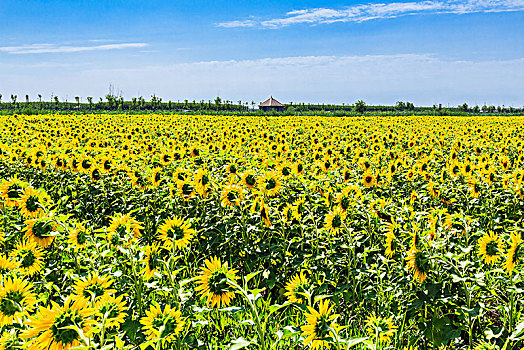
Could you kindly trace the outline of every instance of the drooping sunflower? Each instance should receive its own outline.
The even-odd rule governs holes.
[[[235,184],[227,184],[223,189],[221,193],[221,202],[223,206],[238,206],[243,199],[244,195],[244,191],[243,191],[242,187],[239,186]]]
[[[75,222],[73,226],[69,231],[67,241],[69,245],[73,247],[75,251],[83,250],[86,246],[88,238],[91,234],[90,230],[87,229],[84,223]]]
[[[107,241],[115,246],[119,246],[129,244],[132,240],[137,238],[141,236],[140,230],[143,229],[140,222],[136,221],[130,214],[122,215],[124,214],[117,214],[111,218],[110,225],[107,230]]]
[[[36,242],[40,247],[47,248],[53,241],[55,236],[53,234],[56,230],[56,223],[54,219],[52,214],[43,216],[28,220],[25,221],[26,226],[24,229],[25,233],[25,237],[31,242]]]
[[[340,315],[332,314],[334,306],[329,307],[329,300],[325,299],[319,302],[319,309],[318,311],[309,306],[307,307],[309,312],[305,314],[307,324],[302,326],[301,327],[303,337],[305,337],[304,344],[306,346],[310,344],[310,349],[314,350],[317,349],[329,348],[330,339],[335,338],[335,332],[338,326],[335,322],[336,318]]]
[[[177,310],[169,305],[164,306],[163,311],[158,303],[154,302],[151,305],[149,310],[146,310],[146,316],[141,318],[140,322],[148,340],[157,341],[161,341],[162,346],[163,346],[174,341],[177,335],[183,331],[185,323],[185,320],[181,316],[181,311]]]
[[[51,300],[52,308],[41,307],[33,317],[29,317],[29,321],[25,324],[30,328],[21,333],[21,338],[28,339],[28,345],[27,350],[67,350],[85,344],[78,330],[81,329],[84,334],[87,334],[93,326],[94,320],[89,318],[94,314],[94,309],[88,306],[87,300],[81,299],[74,300],[68,297],[62,306]]]
[[[162,177],[162,168],[157,167],[152,170],[152,173],[150,177],[150,181],[152,185],[152,188],[156,188],[160,186],[160,185],[164,180]]]
[[[393,336],[397,331],[397,327],[393,323],[392,318],[386,318],[378,316],[371,314],[366,321],[366,331],[370,338],[378,340],[379,344],[384,345],[389,344]]]
[[[162,265],[162,258],[160,254],[160,244],[156,243],[156,244],[145,247],[145,255],[143,259],[145,266],[141,272],[145,280],[148,280],[153,277],[155,273],[159,272]]]
[[[3,180],[0,186],[0,196],[3,200],[5,205],[8,207],[14,207],[18,205],[21,198],[22,198],[24,189],[28,186],[27,183],[20,180],[16,177],[13,177],[8,180]]]
[[[48,194],[42,189],[35,189],[31,187],[26,187],[19,201],[18,206],[21,214],[26,218],[35,218],[41,215],[49,204],[51,200]]]
[[[17,244],[16,249],[11,252],[10,257],[16,264],[16,268],[22,275],[27,276],[31,276],[39,272],[43,269],[44,263],[44,251],[38,246],[36,242],[23,241]]]
[[[181,250],[188,246],[190,242],[195,234],[195,230],[191,228],[191,224],[188,220],[184,220],[179,218],[175,216],[171,219],[167,219],[159,228],[157,233],[159,239],[163,242],[162,245],[164,248],[170,251],[174,248]]]
[[[97,272],[90,274],[86,277],[82,277],[74,283],[74,299],[84,299],[88,301],[95,300],[95,301],[106,295],[112,294],[116,293],[116,290],[111,288],[113,281],[108,275],[99,276]]]
[[[227,307],[235,296],[235,287],[229,282],[231,281],[235,282],[238,278],[236,275],[237,271],[233,269],[228,269],[228,263],[226,262],[222,265],[220,258],[212,257],[204,262],[205,266],[201,267],[200,275],[196,277],[196,282],[198,285],[195,289],[201,297],[201,300],[205,298],[208,305],[219,308],[223,305]]]
[[[203,197],[205,197],[209,194],[211,190],[210,185],[210,177],[208,171],[202,168],[200,168],[195,175],[195,186],[197,193]]]
[[[481,187],[478,181],[473,178],[470,178],[468,181],[468,187],[472,198],[478,198],[481,188]]]
[[[361,191],[359,187],[357,186],[350,185],[350,186],[345,187],[342,191],[337,197],[336,201],[341,209],[346,212],[352,205],[354,205],[356,200],[360,199],[361,195]]]
[[[504,268],[508,274],[511,274],[519,260],[524,252],[524,244],[520,234],[516,233],[511,233],[511,241],[510,246],[506,255],[506,260],[504,264]]]
[[[7,278],[2,281],[2,285],[0,285],[0,327],[9,326],[14,323],[23,324],[25,317],[33,311],[36,300],[35,294],[31,291],[32,285],[27,281],[16,277],[14,278]]]
[[[325,220],[324,226],[325,228],[330,230],[330,233],[334,235],[338,234],[341,229],[346,218],[346,213],[342,208],[337,206],[330,213],[326,215]]]
[[[273,171],[269,171],[264,174],[261,179],[260,189],[265,195],[270,197],[275,195],[280,191],[281,187],[280,179],[279,178],[278,173]]]
[[[123,299],[125,295],[121,295],[117,297],[106,294],[100,298],[96,302],[94,307],[95,311],[95,316],[96,320],[100,323],[105,323],[105,327],[109,329],[113,329],[118,327],[124,322],[127,315],[126,310],[127,310],[126,301]]]
[[[310,282],[302,270],[299,274],[295,274],[286,285],[285,288],[287,292],[283,295],[286,295],[289,302],[301,304],[305,297],[304,293],[307,291],[310,286]]]
[[[396,251],[398,247],[398,240],[395,235],[393,231],[388,230],[386,233],[386,238],[385,245],[386,251],[385,249],[385,254],[388,258],[392,258]]]
[[[263,199],[261,199],[260,202],[260,216],[262,220],[267,227],[269,227],[272,225],[270,219],[268,208],[265,203]]]
[[[429,271],[429,263],[428,259],[425,255],[424,252],[416,248],[412,248],[408,253],[407,257],[405,258],[408,268],[414,275],[414,279],[418,281],[419,283],[423,283],[426,278]]]
[[[479,247],[478,255],[486,264],[491,265],[498,263],[502,253],[503,247],[501,240],[497,234],[491,231],[489,232],[479,239],[478,243]]]
[[[102,177],[102,173],[100,169],[96,166],[92,166],[89,172],[90,178],[92,182],[98,182]]]

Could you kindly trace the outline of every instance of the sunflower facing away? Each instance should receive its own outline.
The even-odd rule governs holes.
[[[22,279],[16,277],[14,278],[6,278],[0,286],[0,327],[8,326],[14,323],[23,324],[24,318],[33,311],[36,300],[35,294],[31,291],[32,285],[28,282]]]
[[[21,333],[21,338],[29,339],[27,350],[68,350],[83,344],[79,331],[80,328],[85,335],[91,329],[94,322],[94,320],[88,318],[94,313],[94,309],[88,307],[87,300],[67,298],[62,306],[51,300],[52,308],[41,307],[38,311],[35,316],[29,318],[29,321],[25,324],[30,328]]]
[[[171,343],[179,333],[183,331],[185,322],[181,317],[181,312],[173,308],[169,305],[166,305],[163,310],[158,303],[154,302],[150,305],[150,310],[146,310],[146,316],[141,318],[140,322],[148,340],[161,341],[163,347],[167,343]]]
[[[20,199],[18,204],[20,212],[25,218],[35,218],[41,215],[44,211],[51,201],[50,197],[44,190],[40,189],[35,189],[31,187],[26,187]]]
[[[108,275],[99,276],[97,272],[93,274],[89,274],[89,276],[80,278],[79,280],[75,282],[74,289],[75,289],[74,293],[75,295],[74,299],[84,299],[88,301],[93,300],[97,300],[102,297],[106,295],[112,294],[117,291],[111,288],[113,281]]]
[[[518,262],[520,256],[524,251],[524,246],[523,241],[519,233],[511,233],[511,241],[510,246],[506,255],[506,260],[504,264],[504,269],[510,274],[513,270]]]
[[[319,309],[318,311],[311,307],[307,306],[309,313],[305,313],[307,324],[301,327],[302,333],[305,338],[304,343],[305,347],[310,343],[310,349],[314,350],[317,349],[321,349],[329,347],[330,339],[336,337],[334,332],[338,327],[334,320],[339,316],[336,314],[332,314],[333,308],[334,306],[329,307],[329,300],[325,299],[319,302]]]
[[[489,265],[492,265],[497,263],[501,257],[502,249],[502,243],[498,235],[491,231],[478,240],[479,249],[478,254],[485,263]]]
[[[224,187],[221,193],[221,202],[224,207],[231,206],[238,206],[242,200],[244,196],[244,195],[243,191],[241,187],[235,184],[228,184],[228,185]]]
[[[228,306],[235,295],[235,289],[229,281],[234,281],[239,278],[236,275],[237,271],[233,269],[228,269],[228,264],[226,261],[223,265],[218,257],[212,257],[209,259],[205,260],[205,266],[201,268],[200,276],[196,277],[196,283],[199,285],[194,289],[201,295],[201,299],[207,298],[207,304],[214,307],[220,308],[221,305]]]
[[[31,276],[39,272],[43,269],[45,256],[43,250],[38,246],[36,242],[29,242],[19,242],[17,245],[15,250],[10,253],[10,258],[16,262],[17,270],[24,275]]]
[[[419,283],[423,283],[427,276],[427,272],[429,271],[429,264],[428,260],[425,255],[422,251],[416,248],[412,248],[408,253],[407,257],[405,259],[407,263],[408,268],[414,275],[414,279],[418,280]]]
[[[388,258],[392,258],[396,251],[398,247],[398,241],[393,231],[388,230],[386,233],[386,238],[385,245],[386,251],[385,249],[385,254]]]
[[[127,315],[126,311],[127,309],[125,300],[123,300],[124,295],[117,297],[111,296],[106,294],[99,299],[95,304],[95,316],[97,320],[101,323],[105,323],[105,328],[116,328],[125,321],[125,318]]]
[[[378,317],[374,314],[371,314],[366,321],[366,331],[371,339],[378,339],[380,344],[390,344],[391,338],[397,330],[393,323],[392,318],[386,318]]]
[[[299,272],[301,273],[293,276],[287,284],[285,288],[287,292],[285,294],[290,302],[297,303],[302,303],[305,296],[303,295],[308,289],[310,285],[310,281],[308,279],[305,275],[303,271]]]
[[[129,214],[125,215],[121,214],[117,214],[111,218],[110,225],[107,230],[107,241],[116,246],[120,246],[125,244],[129,244],[133,239],[140,237],[140,230],[143,229],[140,222],[137,221],[132,217]]]
[[[190,242],[195,234],[195,230],[191,228],[191,223],[187,220],[185,221],[175,216],[173,219],[168,219],[159,227],[158,231],[158,235],[159,239],[163,242],[162,244],[164,248],[171,251],[173,247],[180,250],[188,246]]]

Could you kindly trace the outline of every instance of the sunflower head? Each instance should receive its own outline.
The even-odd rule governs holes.
[[[196,278],[198,286],[196,287],[196,291],[200,294],[202,299],[207,298],[207,304],[213,307],[228,306],[235,295],[236,289],[231,283],[238,279],[236,275],[237,271],[233,269],[229,269],[227,262],[222,264],[220,259],[216,257],[213,257],[205,261],[205,266],[201,268],[201,274]]]
[[[393,322],[392,318],[386,318],[378,316],[371,314],[366,321],[366,331],[371,339],[377,339],[379,343],[385,345],[390,343],[392,337],[397,331],[397,329]]]
[[[492,265],[497,263],[501,257],[502,249],[503,248],[502,243],[497,233],[490,231],[478,240],[478,245],[479,247],[478,254],[485,263],[489,265]]]

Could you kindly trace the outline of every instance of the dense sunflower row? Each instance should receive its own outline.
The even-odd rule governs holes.
[[[13,115],[0,118],[0,199],[0,231],[2,283],[0,293],[1,349],[17,346],[30,349],[105,348],[205,348],[223,346],[262,348],[315,348],[356,346],[374,348],[518,348],[521,340],[523,231],[521,223],[524,193],[522,118],[310,118],[296,117],[270,118],[148,115],[34,116]]]

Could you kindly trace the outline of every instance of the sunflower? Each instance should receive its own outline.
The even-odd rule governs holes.
[[[385,249],[385,254],[388,258],[392,258],[396,251],[398,247],[398,240],[395,235],[393,231],[388,230],[386,233],[386,238],[385,245],[386,251]]]
[[[90,274],[86,277],[81,278],[75,282],[74,287],[75,299],[95,300],[95,301],[106,295],[112,294],[116,293],[116,290],[111,288],[113,281],[108,275],[99,276],[96,272],[94,274]]]
[[[354,205],[356,200],[360,199],[361,195],[361,191],[359,187],[357,186],[350,185],[350,186],[345,187],[342,191],[337,197],[336,201],[341,209],[344,211],[348,210],[350,206]]]
[[[150,177],[150,181],[152,185],[152,189],[153,188],[159,187],[164,180],[162,177],[162,169],[158,167],[154,168]]]
[[[224,187],[221,193],[221,200],[222,206],[238,206],[243,199],[244,196],[243,189],[239,186],[235,184],[228,184],[228,185]]]
[[[31,291],[32,285],[28,282],[22,279],[16,277],[14,278],[6,278],[0,287],[0,327],[9,326],[14,323],[23,324],[24,318],[33,311],[36,300],[35,294]]]
[[[238,171],[238,167],[236,163],[229,163],[226,168],[226,172],[230,175],[236,175]]]
[[[43,269],[44,265],[44,251],[38,246],[36,242],[31,242],[26,241],[18,243],[15,250],[11,252],[10,257],[16,264],[17,269],[22,275],[27,276],[31,276],[39,272]]]
[[[278,167],[278,171],[281,177],[285,179],[290,178],[288,177],[292,176],[292,172],[293,170],[291,165],[287,163],[281,163]]]
[[[191,198],[195,196],[195,188],[192,183],[189,179],[181,181],[177,181],[177,192],[180,197],[186,201],[190,200]]]
[[[371,314],[366,321],[366,331],[371,339],[377,339],[380,344],[389,344],[391,341],[391,337],[397,332],[397,328],[398,327],[394,326],[392,318],[386,318],[378,317],[374,314]]]
[[[24,349],[24,346],[23,341],[19,336],[18,332],[16,332],[13,328],[10,332],[4,331],[0,336],[0,350],[7,350]]]
[[[21,333],[21,338],[29,339],[27,350],[68,350],[79,346],[84,343],[78,330],[87,335],[95,321],[89,318],[93,315],[94,309],[88,307],[86,300],[80,299],[74,300],[68,296],[62,307],[55,302],[51,301],[52,308],[41,307],[37,312],[35,316],[29,318],[29,321],[25,324],[30,328]]]
[[[228,306],[233,298],[235,297],[235,287],[230,283],[239,278],[236,275],[237,271],[233,269],[228,269],[228,264],[226,261],[223,265],[218,257],[212,257],[205,260],[205,266],[201,268],[200,275],[196,277],[196,283],[199,285],[194,289],[201,295],[201,299],[207,298],[207,304],[214,307],[220,308],[221,305]]]
[[[35,218],[41,215],[44,211],[51,201],[50,197],[44,190],[40,189],[35,189],[31,187],[26,187],[19,201],[18,206],[21,214],[26,218]]]
[[[146,310],[146,316],[141,318],[140,322],[148,340],[157,341],[161,341],[162,345],[163,346],[174,341],[176,336],[184,329],[185,322],[181,317],[181,311],[177,310],[169,305],[166,305],[163,310],[158,303],[154,302],[151,305],[149,310]]]
[[[324,222],[324,227],[328,229],[330,233],[334,235],[338,234],[340,230],[341,230],[344,223],[344,220],[346,220],[346,213],[343,209],[339,207],[335,207],[330,213],[326,215],[326,218]]]
[[[496,264],[501,257],[502,249],[503,248],[502,243],[500,239],[496,233],[490,231],[480,238],[478,242],[479,248],[478,254],[481,258],[483,260],[489,265]]]
[[[412,248],[408,253],[407,257],[405,259],[409,270],[413,272],[414,276],[414,279],[418,280],[419,283],[423,283],[427,276],[429,269],[429,264],[428,259],[422,251],[416,248]]]
[[[145,247],[145,255],[143,259],[145,266],[141,272],[145,280],[148,280],[153,277],[155,273],[159,272],[162,264],[162,258],[159,251],[160,250],[160,246],[158,243],[153,245]]]
[[[94,166],[93,165],[93,161],[90,157],[86,156],[85,156],[81,158],[81,159],[78,166],[79,171],[85,173],[85,174],[89,174]]]
[[[272,225],[270,220],[269,215],[268,209],[263,199],[261,199],[260,204],[260,216],[262,220],[267,227],[269,227]]]
[[[325,299],[319,302],[319,309],[318,311],[313,308],[308,306],[307,308],[309,312],[305,314],[307,324],[301,327],[303,337],[305,337],[304,344],[306,347],[310,343],[310,349],[314,350],[317,349],[321,349],[329,347],[330,339],[335,337],[335,332],[338,327],[334,320],[339,316],[336,314],[332,314],[334,306],[329,307],[329,300]]]
[[[17,267],[17,263],[12,259],[3,255],[0,255],[0,274],[4,276],[8,274],[12,271],[15,271]]]
[[[252,173],[254,172],[247,170],[242,176],[242,183],[248,188],[251,190],[257,187],[258,183],[258,180],[255,174]]]
[[[121,214],[117,214],[111,218],[110,225],[107,230],[107,235],[106,240],[115,246],[120,246],[125,244],[129,244],[132,240],[137,238],[141,236],[140,230],[143,229],[140,222],[137,221],[132,217],[128,214],[125,215]]]
[[[275,195],[280,191],[281,185],[278,175],[278,173],[273,171],[269,171],[264,174],[261,179],[261,184],[260,188],[265,195],[270,197]]]
[[[293,218],[292,212],[293,206],[288,203],[287,203],[282,211],[282,213],[281,215],[283,223],[287,223],[291,221]]]
[[[95,317],[100,324],[105,324],[105,327],[112,329],[117,328],[124,322],[127,315],[126,311],[127,309],[125,300],[123,300],[124,295],[120,295],[119,297],[116,297],[105,294],[96,302],[94,307],[95,311]]]
[[[310,286],[310,282],[302,270],[299,274],[294,275],[286,285],[285,288],[288,291],[283,295],[287,296],[289,302],[301,304],[303,300],[304,296],[303,294],[307,291]]]
[[[87,229],[83,223],[75,222],[73,226],[69,231],[67,242],[73,247],[76,252],[85,248],[88,238],[91,234],[90,230]]]
[[[202,168],[200,169],[199,169],[195,175],[195,186],[197,193],[203,197],[205,197],[211,192],[210,185],[210,177],[208,171]]]
[[[195,234],[195,230],[191,228],[191,223],[187,220],[185,221],[175,216],[173,219],[167,219],[159,228],[157,233],[159,238],[162,242],[162,246],[166,249],[170,251],[174,248],[181,250],[188,246],[190,242]]]
[[[523,240],[519,234],[511,233],[511,241],[510,246],[506,255],[506,260],[504,264],[504,269],[510,274],[511,274],[521,255],[524,251]]]
[[[479,182],[477,182],[474,178],[470,178],[468,182],[468,187],[472,198],[478,198],[481,188]]]
[[[24,189],[28,186],[27,183],[20,180],[16,177],[14,177],[7,180],[3,180],[0,186],[0,198],[4,199],[4,204],[9,207],[14,207],[18,205],[20,200],[23,195]]]
[[[362,179],[364,186],[368,188],[372,187],[376,184],[377,180],[377,178],[372,174],[367,172],[363,174]]]
[[[170,164],[172,160],[173,159],[171,155],[167,153],[165,153],[161,155],[160,159],[162,163],[164,166]]]
[[[302,162],[298,161],[296,161],[293,165],[292,169],[295,174],[299,175],[303,175],[305,172],[304,164]]]
[[[25,237],[32,242],[36,242],[40,247],[47,248],[53,242],[54,238],[53,232],[56,232],[56,223],[52,215],[43,216],[28,220],[25,222],[26,226],[24,229],[25,233]]]
[[[99,168],[95,166],[92,166],[89,172],[90,176],[92,182],[97,182],[102,178],[102,174]]]

